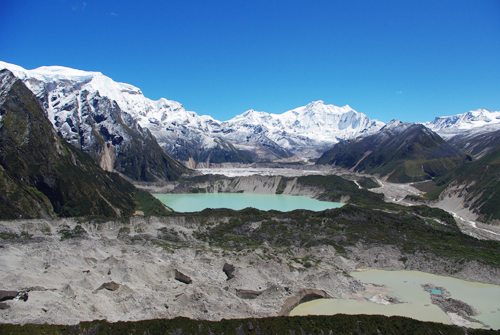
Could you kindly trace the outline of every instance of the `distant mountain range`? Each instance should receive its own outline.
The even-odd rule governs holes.
[[[474,133],[483,133],[500,130],[500,111],[489,111],[485,109],[478,109],[478,110],[452,116],[436,117],[434,121],[430,122],[424,123],[426,127],[434,131],[447,140],[455,136]]]
[[[104,171],[114,171],[134,181],[168,181],[177,179],[191,168],[206,167],[228,162],[249,163],[257,161],[276,161],[317,159],[317,164],[329,164],[377,175],[394,182],[411,182],[432,179],[436,187],[426,195],[426,199],[437,199],[459,193],[460,202],[484,220],[500,220],[500,213],[496,210],[500,139],[500,113],[483,109],[446,117],[439,117],[431,122],[416,124],[393,120],[387,124],[371,119],[347,106],[338,107],[317,101],[281,114],[271,114],[250,110],[228,121],[220,121],[185,110],[180,103],[164,99],[153,101],[145,97],[139,89],[131,85],[116,82],[98,72],[89,72],[54,66],[28,70],[0,61],[1,72],[0,107],[0,191],[1,212],[7,217],[77,216],[82,213],[119,217],[131,215],[137,207],[137,193],[132,186],[119,177],[94,168],[94,160]],[[80,200],[85,208],[76,205]],[[82,177],[88,181],[82,185]],[[73,146],[68,146],[60,137]]]
[[[16,65],[0,62],[0,68],[7,68],[25,83],[39,99],[48,117],[61,137],[94,157],[105,170],[119,172],[133,180],[174,180],[187,171],[177,160],[191,168],[204,167],[227,162],[249,163],[257,161],[271,161],[296,156],[295,159],[316,159],[336,145],[337,149],[355,145],[351,142],[342,141],[356,139],[355,143],[361,143],[360,138],[379,134],[377,141],[388,134],[395,135],[394,124],[386,125],[382,122],[371,119],[347,106],[339,107],[319,101],[279,114],[272,114],[250,110],[227,121],[219,121],[207,116],[186,111],[180,103],[164,99],[154,101],[146,98],[138,88],[128,84],[118,83],[98,72],[89,72],[54,66],[26,70]],[[462,150],[468,150],[467,143],[460,140],[483,133],[500,130],[500,113],[482,109],[458,115],[438,118],[423,125]],[[401,180],[411,180],[432,176],[434,172],[441,171],[441,167],[435,167],[421,174],[405,172]],[[376,171],[372,155],[354,168]],[[464,157],[447,149],[447,159],[454,157]],[[445,143],[429,133],[441,149]],[[390,157],[400,155],[400,148],[395,148]],[[411,124],[404,123],[396,128],[407,129]],[[424,137],[425,130],[421,126],[419,130]],[[352,152],[352,160],[360,154]],[[323,156],[319,161],[324,163],[327,159]],[[406,131],[397,137],[411,134]],[[384,158],[386,154],[380,154],[379,160]],[[345,165],[353,168],[356,163]],[[443,166],[453,167],[448,163]]]
[[[369,119],[366,115],[357,112],[348,106],[338,107],[318,101],[278,115],[250,110],[228,121],[218,121],[210,117],[186,111],[180,103],[164,99],[153,101],[145,97],[139,89],[128,84],[115,82],[98,72],[88,72],[55,66],[26,70],[16,65],[0,62],[0,68],[7,68],[25,83],[41,101],[50,120],[60,135],[69,142],[101,159],[101,166],[112,166],[119,171],[123,166],[113,160],[114,156],[128,156],[124,147],[130,142],[129,129],[141,137],[148,138],[148,129],[163,149],[175,158],[193,167],[198,163],[247,162],[285,158],[296,155],[302,158],[316,158],[334,144],[346,139],[374,133],[384,126],[382,122]],[[109,149],[91,149],[101,138],[94,133],[99,133]]]

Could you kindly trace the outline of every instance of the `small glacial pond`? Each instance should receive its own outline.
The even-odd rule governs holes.
[[[178,212],[196,212],[208,208],[227,208],[235,210],[240,210],[248,207],[252,207],[261,210],[276,210],[284,212],[300,209],[319,211],[341,207],[344,203],[327,202],[318,200],[303,196],[277,195],[238,193],[205,193],[201,194],[154,194],[154,196],[167,206]]]
[[[431,294],[443,294],[442,290],[434,288],[431,292],[425,290],[421,285],[430,284],[431,286],[443,288],[450,294],[449,298],[458,299],[478,309],[481,314],[471,317],[495,329],[500,329],[500,286],[465,281],[454,278],[434,275],[417,271],[393,271],[370,270],[352,273],[350,274],[365,284],[376,284],[363,291],[352,294],[345,293],[338,299],[320,299],[301,304],[291,311],[290,315],[331,315],[339,313],[348,314],[379,314],[389,316],[397,315],[409,317],[420,320],[447,323],[450,316],[443,311],[437,305],[431,304]],[[377,294],[394,297],[405,303],[384,305],[365,301]],[[470,325],[475,328],[483,328],[480,323],[474,322]]]

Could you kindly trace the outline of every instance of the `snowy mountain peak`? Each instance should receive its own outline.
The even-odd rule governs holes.
[[[402,124],[403,122],[399,120],[395,119],[393,119],[391,120],[387,123],[383,129],[388,129],[396,127]]]
[[[183,160],[187,160],[193,157],[199,161],[209,158],[215,150],[228,150],[234,153],[234,148],[248,152],[260,159],[270,159],[286,157],[295,154],[301,157],[318,157],[323,151],[341,140],[374,133],[384,126],[382,122],[369,119],[365,114],[356,112],[350,106],[338,107],[319,100],[280,114],[271,114],[251,109],[227,121],[221,122],[205,115],[200,116],[194,112],[186,111],[181,103],[162,98],[156,101],[146,98],[140,89],[132,85],[116,82],[99,72],[89,72],[57,66],[48,66],[30,70],[0,61],[0,68],[8,68],[30,88],[43,102],[47,115],[58,131],[70,142],[78,138],[78,124],[83,124],[89,114],[100,114],[95,117],[97,124],[109,119],[109,115],[101,114],[94,107],[93,102],[116,104],[121,115],[117,116],[123,120],[126,125],[138,124],[142,129],[149,129],[159,143],[166,151]],[[93,134],[90,127],[88,133]]]
[[[325,105],[324,101],[320,100],[316,100],[318,101],[313,101],[305,106],[307,108],[313,108],[317,106],[323,106]]]
[[[431,122],[424,123],[425,126],[434,131],[445,138],[449,138],[458,134],[470,131],[472,130],[480,132],[489,131],[500,129],[500,111],[490,111],[486,109],[479,109],[474,111],[470,111],[466,113],[449,116],[437,117]]]
[[[88,72],[60,66],[44,66],[31,70],[27,70],[19,66],[0,61],[0,68],[6,68],[13,72],[15,76],[23,80],[28,78],[32,78],[47,82],[52,82],[62,80],[85,82],[91,80],[96,75],[103,75],[99,72]]]

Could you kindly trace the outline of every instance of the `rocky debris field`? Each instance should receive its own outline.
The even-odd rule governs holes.
[[[402,258],[401,251],[395,246],[370,246],[360,242],[340,255],[332,246],[324,245],[307,248],[293,247],[276,251],[265,242],[257,248],[237,251],[215,247],[196,238],[200,226],[182,217],[160,218],[133,218],[128,224],[115,221],[96,223],[73,220],[20,220],[0,223],[0,233],[3,240],[0,244],[0,289],[25,294],[26,299],[4,300],[5,308],[0,310],[0,322],[19,324],[31,323],[70,324],[99,319],[129,321],[183,316],[203,320],[219,320],[224,318],[266,317],[286,314],[299,303],[321,297],[354,296],[357,292],[371,289],[348,275],[357,268],[376,268],[389,270],[412,269],[442,274],[447,261],[428,258],[425,254]],[[499,270],[471,261],[453,276],[459,278],[499,284]]]

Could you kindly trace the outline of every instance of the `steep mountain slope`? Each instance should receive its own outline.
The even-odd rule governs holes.
[[[317,164],[332,164],[356,171],[361,171],[388,176],[388,181],[399,182],[409,182],[429,179],[456,167],[471,158],[447,143],[438,135],[422,125],[406,123],[393,120],[386,125],[379,133],[372,135],[342,142],[337,144],[331,149],[327,151],[318,159]]]
[[[478,216],[477,220],[487,223],[500,223],[500,145],[496,149],[476,161],[469,162],[450,171],[435,180],[437,188],[425,194],[424,199],[443,201],[452,198],[456,199],[462,207],[467,208],[473,213]]]
[[[142,129],[136,120],[128,113],[120,108],[118,101],[123,105],[128,106],[126,102],[133,104],[134,100],[130,101],[123,99],[125,95],[133,96],[139,94],[138,90],[129,85],[115,83],[108,78],[99,73],[92,73],[59,67],[45,67],[32,71],[27,71],[21,68],[2,62],[0,66],[12,69],[15,75],[22,80],[41,101],[49,119],[53,124],[59,135],[76,147],[89,154],[107,171],[117,171],[134,180],[148,181],[165,180],[174,180],[187,171],[183,165],[177,162],[160,148],[152,134],[147,130]]]
[[[55,66],[26,70],[16,65],[0,62],[0,68],[7,68],[24,81],[42,102],[50,120],[64,138],[106,161],[113,161],[114,156],[103,149],[87,149],[97,142],[91,133],[97,123],[97,133],[104,127],[112,138],[105,140],[118,156],[124,152],[123,143],[129,143],[129,134],[121,128],[122,124],[142,136],[147,136],[145,129],[149,129],[163,149],[177,159],[186,162],[191,160],[204,163],[239,162],[248,162],[256,160],[272,160],[295,155],[306,158],[315,158],[332,145],[342,140],[377,132],[384,124],[355,111],[348,106],[338,107],[318,101],[279,115],[250,110],[226,122],[217,121],[210,117],[186,111],[180,103],[164,99],[153,101],[145,97],[139,89],[131,85],[116,82],[98,72],[88,72]],[[120,165],[114,165],[118,171]]]
[[[484,109],[479,109],[477,110],[451,116],[437,117],[431,122],[424,123],[425,126],[437,133],[442,137],[447,140],[455,136],[460,135],[483,133],[500,130],[500,111],[491,111]]]
[[[67,143],[58,136],[46,116],[40,103],[30,90],[8,70],[0,70],[0,219],[29,218],[61,216],[65,217],[94,215],[108,217],[127,217],[132,215],[137,208],[136,196],[148,198],[115,173],[107,173],[98,166],[91,157]],[[154,202],[149,197],[148,201]],[[159,211],[165,210],[158,207]]]
[[[480,131],[480,132],[470,131],[451,137],[446,141],[457,148],[457,149],[468,152],[473,155],[477,160],[500,148],[500,129],[495,131],[489,132]]]

